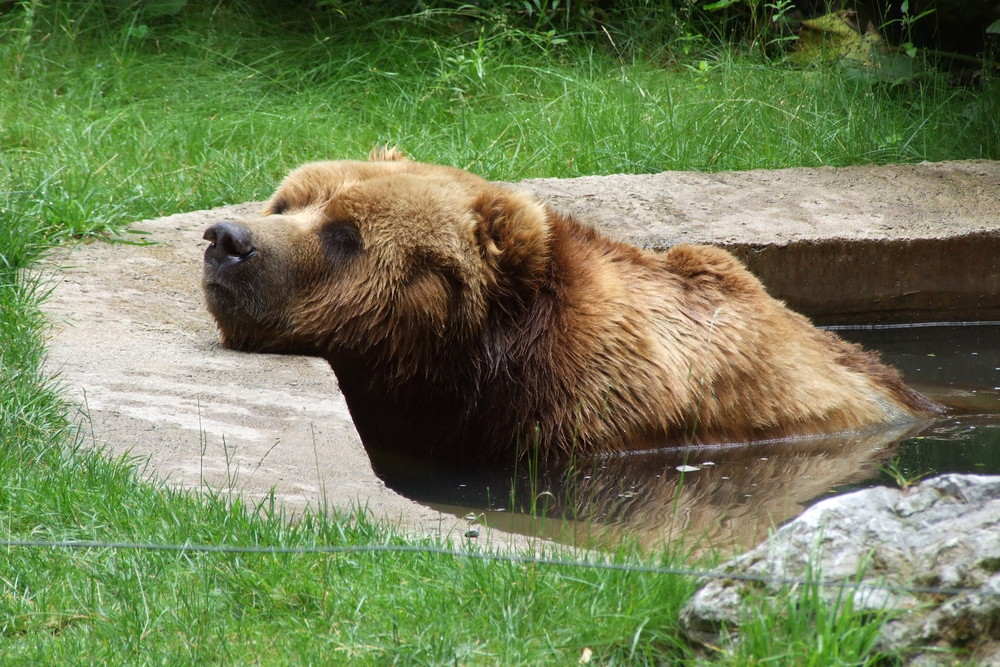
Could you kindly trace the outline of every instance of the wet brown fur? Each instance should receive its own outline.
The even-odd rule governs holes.
[[[251,231],[256,254],[232,270],[205,269],[206,299],[227,346],[246,350],[316,354],[330,361],[366,447],[470,459],[509,459],[537,446],[544,458],[652,448],[672,444],[738,441],[863,429],[930,416],[938,407],[904,385],[897,373],[872,354],[819,329],[769,296],[760,283],[729,253],[713,247],[680,245],[660,254],[616,242],[532,199],[460,170],[408,161],[396,149],[381,149],[367,162],[314,162],[291,172],[269,201],[260,220],[243,222]]]

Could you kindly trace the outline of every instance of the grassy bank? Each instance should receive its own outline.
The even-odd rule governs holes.
[[[263,197],[283,172],[300,162],[321,157],[362,156],[377,142],[396,142],[417,158],[470,168],[495,179],[661,171],[671,169],[724,170],[991,157],[1000,156],[1000,134],[994,122],[999,102],[970,90],[951,88],[936,79],[896,87],[834,70],[803,70],[747,59],[698,39],[685,42],[690,53],[658,51],[655,60],[619,57],[610,45],[592,37],[538,35],[505,25],[471,24],[432,14],[420,19],[384,20],[362,28],[296,9],[286,16],[258,16],[220,5],[212,10],[148,25],[134,21],[107,22],[85,14],[72,20],[53,11],[29,21],[20,11],[5,15],[0,113],[5,208],[41,221],[49,238],[70,232],[106,231],[142,217]]]
[[[305,159],[363,156],[374,143],[397,142],[417,158],[470,168],[494,179],[687,169],[710,170],[998,157],[997,100],[935,80],[893,87],[833,70],[800,70],[755,60],[695,38],[627,58],[598,38],[531,32],[500,22],[487,26],[443,13],[363,25],[294,7],[251,12],[223,4],[154,20],[106,17],[95,3],[27,3],[0,14],[0,387],[0,508],[5,538],[287,546],[402,544],[410,541],[361,517],[311,515],[293,526],[267,510],[168,491],[139,481],[130,461],[108,459],[79,446],[86,439],[67,425],[58,385],[42,372],[44,322],[37,308],[44,291],[22,274],[47,248],[88,236],[117,236],[135,219],[264,198],[283,172]],[[432,553],[284,554],[181,553],[107,549],[5,548],[0,560],[0,653],[14,664],[175,662],[572,663],[589,647],[597,664],[660,662],[693,658],[676,629],[676,612],[695,584],[689,578],[462,559]],[[714,661],[738,664],[767,659],[793,664],[863,661],[871,642],[873,625],[796,600],[790,622],[769,611],[737,654],[714,655]],[[677,562],[679,550],[649,557],[665,564]]]

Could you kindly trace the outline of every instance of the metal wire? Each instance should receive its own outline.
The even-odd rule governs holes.
[[[828,588],[876,590],[899,594],[924,594],[954,596],[968,594],[1000,597],[1000,592],[978,588],[925,586],[906,586],[848,580],[832,580],[786,577],[698,569],[603,561],[571,560],[529,555],[516,555],[484,551],[471,551],[425,545],[406,545],[378,544],[343,546],[326,545],[301,547],[186,544],[168,544],[74,540],[62,541],[28,540],[0,540],[0,547],[11,548],[97,549],[270,555],[395,553],[432,554],[468,559],[524,564],[535,564],[551,566],[691,577],[706,580],[723,580],[746,581],[787,586],[810,586]]]

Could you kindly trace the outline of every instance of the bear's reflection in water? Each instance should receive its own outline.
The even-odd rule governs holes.
[[[755,545],[767,537],[769,532],[839,486],[869,478],[891,459],[895,444],[927,427],[927,422],[903,428],[724,446],[678,448],[543,467],[521,464],[516,468],[450,468],[439,463],[370,451],[376,473],[396,492],[441,511],[463,516],[473,513],[480,524],[584,547],[613,548],[625,540],[645,549],[665,547],[679,540],[685,550],[730,552]]]

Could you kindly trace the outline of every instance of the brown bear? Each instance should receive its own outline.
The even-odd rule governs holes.
[[[710,246],[678,245],[661,254],[617,242],[533,199],[458,169],[409,161],[394,149],[374,152],[369,162],[344,161],[309,163],[288,174],[257,220],[215,224],[205,231],[204,291],[225,346],[238,350],[319,355],[331,363],[364,445],[375,451],[442,456],[454,460],[513,459],[529,451],[547,460],[673,446],[737,442],[865,429],[934,415],[939,407],[911,389],[873,354],[821,330],[768,295],[760,283],[732,254]]]

